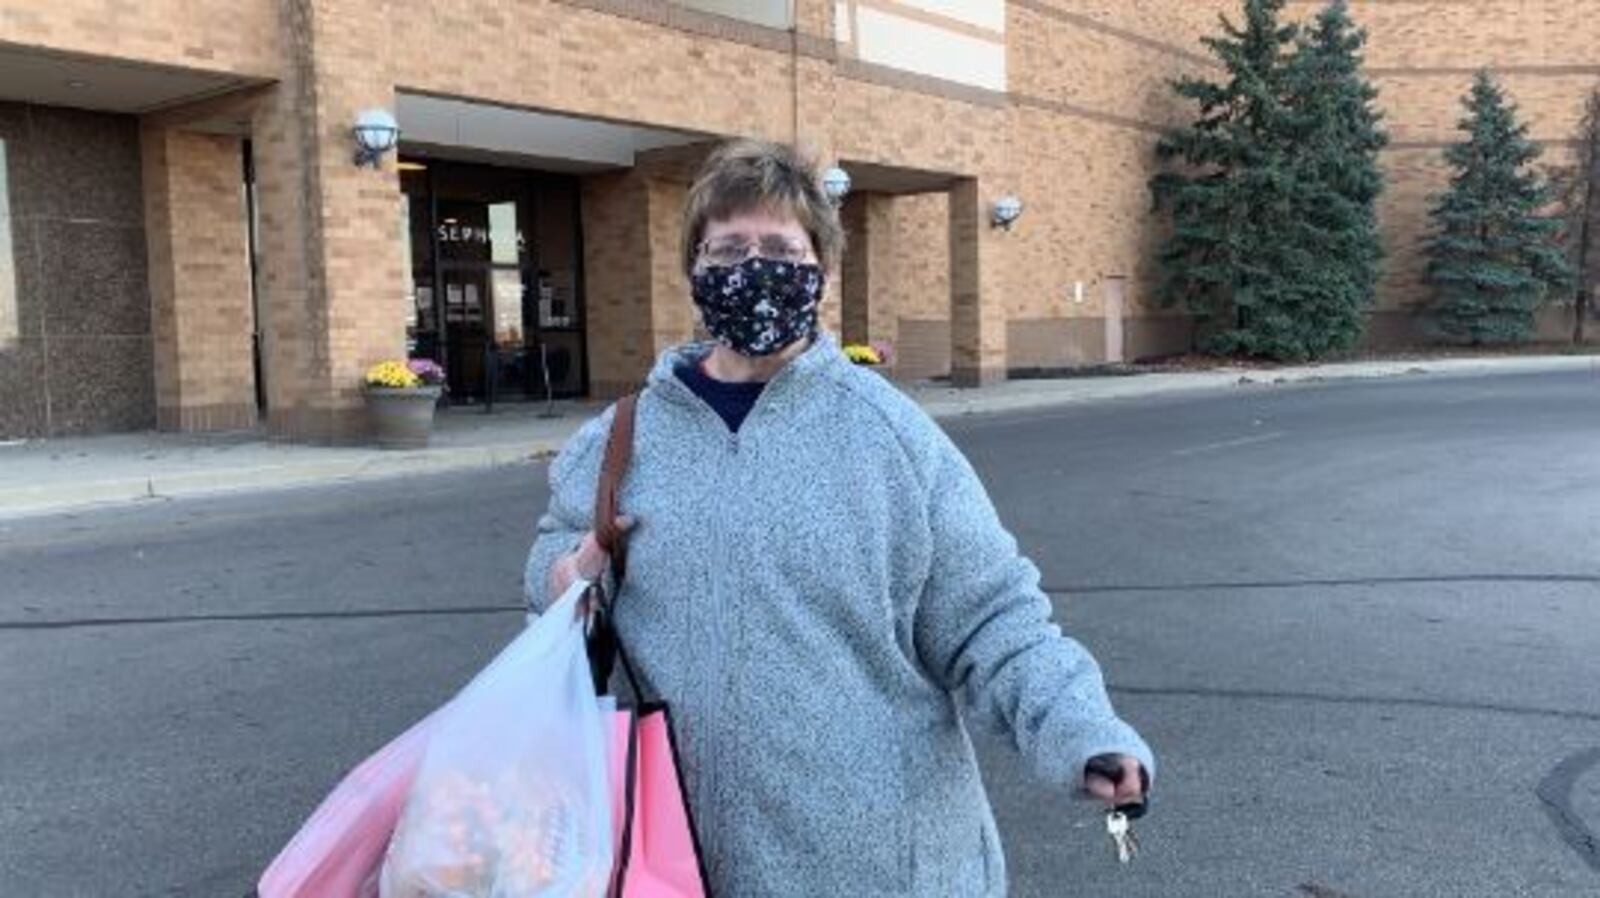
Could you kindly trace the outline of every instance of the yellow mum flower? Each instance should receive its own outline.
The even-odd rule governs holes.
[[[368,369],[365,376],[365,382],[368,386],[401,389],[417,388],[421,385],[420,379],[402,362],[388,360],[377,364]]]
[[[875,365],[882,364],[882,358],[876,350],[869,346],[857,344],[851,344],[844,347],[843,351],[854,364]]]

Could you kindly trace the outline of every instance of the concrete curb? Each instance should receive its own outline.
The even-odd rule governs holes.
[[[1467,377],[1591,370],[1600,379],[1600,356],[1544,356],[1527,358],[1454,359],[1313,365],[1273,369],[1233,367],[1182,373],[1156,373],[1068,382],[1015,382],[1020,385],[1049,384],[1029,391],[1025,386],[1015,395],[976,395],[953,388],[922,391],[917,398],[935,419],[1026,411],[1097,401],[1220,391],[1238,388],[1389,379],[1420,376]]]
[[[400,476],[491,469],[552,456],[560,450],[560,441],[545,440],[512,444],[443,448],[401,452],[374,451],[357,457],[330,460],[314,459],[274,465],[183,471],[117,479],[39,485],[0,490],[0,518],[78,509],[137,501],[200,496],[380,479]]]
[[[0,518],[58,511],[108,504],[131,502],[150,498],[148,479],[114,480],[41,485],[0,490]]]
[[[501,467],[555,455],[565,438],[477,446],[441,447],[405,452],[361,451],[338,458],[313,458],[281,464],[181,471],[95,481],[69,481],[0,489],[0,519],[143,500],[177,498]],[[1349,363],[1274,369],[1225,368],[1201,372],[1159,373],[1075,381],[1018,381],[992,391],[971,392],[949,388],[914,388],[913,395],[935,419],[1025,411],[1107,400],[1229,390],[1233,388],[1423,376],[1457,377],[1590,370],[1600,379],[1600,356],[1541,357]]]
[[[150,480],[150,497],[163,498],[280,486],[296,486],[335,481],[352,481],[477,469],[488,469],[521,463],[559,452],[561,442],[545,440],[510,444],[441,448],[395,452],[376,451],[354,458],[331,461],[308,460],[303,463],[247,469],[187,472],[158,476]]]

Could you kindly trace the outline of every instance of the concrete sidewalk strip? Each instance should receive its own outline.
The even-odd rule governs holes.
[[[553,456],[559,449],[558,443],[538,446],[518,445],[469,447],[402,453],[385,453],[359,459],[320,460],[313,458],[287,464],[253,467],[234,466],[207,468],[107,480],[45,482],[24,486],[0,486],[0,515],[44,512],[59,509],[151,499],[161,499],[291,487],[409,475],[501,467]]]
[[[935,418],[1032,410],[1082,402],[1223,390],[1231,388],[1396,378],[1411,376],[1468,376],[1591,370],[1600,379],[1600,356],[1559,356],[1409,360],[1315,364],[1274,368],[1230,367],[1184,372],[1160,372],[1122,376],[1053,380],[1017,380],[980,390],[966,390],[945,386],[922,385],[909,391]]]
[[[0,445],[0,518],[113,503],[292,487],[409,475],[494,468],[553,456],[576,429],[604,407],[598,404],[569,404],[555,417],[516,407],[495,416],[456,412],[444,413],[432,447],[407,451],[291,445],[238,436],[214,438],[151,433]],[[1015,380],[975,391],[928,383],[904,388],[935,418],[1025,411],[1086,402],[1290,384],[1428,375],[1461,376],[1589,370],[1600,380],[1600,358],[1592,355],[1375,361],[1268,368],[1225,367],[1208,370],[1042,380]]]
[[[39,483],[28,486],[12,486],[0,487],[0,517],[41,513],[112,503],[123,503],[150,498],[149,481],[135,478],[109,481]]]
[[[150,495],[157,498],[214,493],[223,491],[306,485],[321,482],[365,479],[500,467],[552,456],[559,451],[561,442],[548,440],[541,442],[459,447],[392,452],[375,451],[362,457],[328,461],[309,459],[301,463],[255,468],[231,468],[182,472],[159,476],[150,480]]]

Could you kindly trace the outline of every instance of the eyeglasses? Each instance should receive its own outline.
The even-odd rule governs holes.
[[[797,264],[807,262],[812,252],[809,242],[773,234],[766,234],[753,241],[746,237],[737,235],[702,242],[699,248],[700,259],[706,264],[722,267],[737,265],[749,258],[753,252],[761,258]]]

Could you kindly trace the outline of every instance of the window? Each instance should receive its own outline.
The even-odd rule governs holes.
[[[790,29],[793,25],[792,0],[678,0],[679,5],[729,17],[776,29]]]

